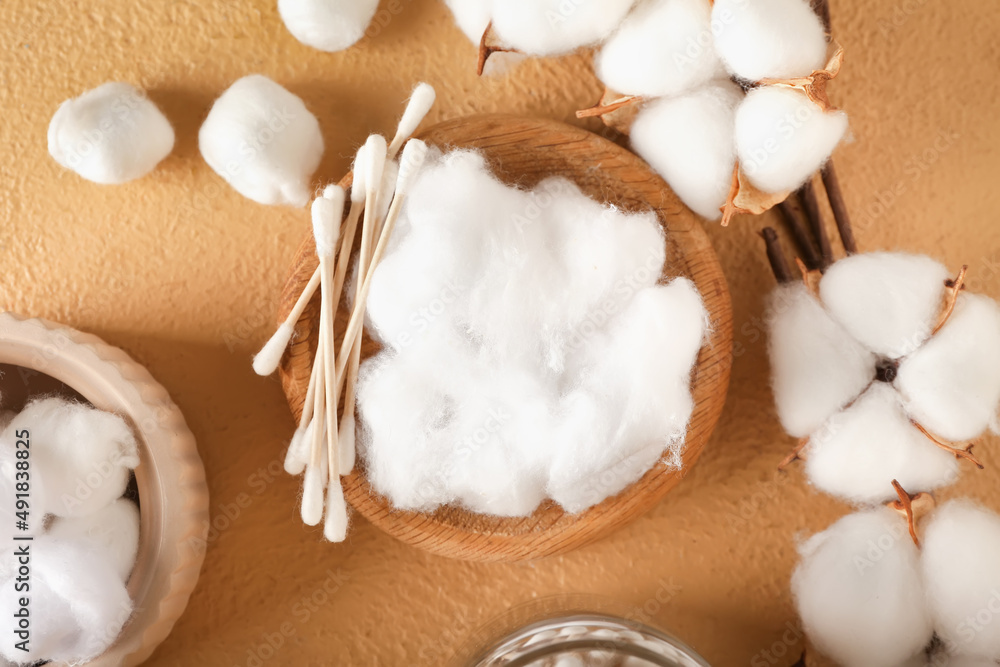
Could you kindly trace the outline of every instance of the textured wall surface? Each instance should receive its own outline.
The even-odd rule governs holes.
[[[298,482],[279,470],[293,426],[277,381],[253,376],[248,358],[268,336],[287,265],[309,224],[305,211],[261,207],[230,190],[199,157],[195,136],[213,98],[242,74],[264,72],[302,97],[320,119],[328,147],[316,183],[339,178],[369,131],[389,132],[413,83],[426,79],[440,91],[430,122],[490,110],[567,119],[600,96],[585,55],[525,64],[505,78],[477,80],[473,51],[437,0],[386,0],[381,25],[355,49],[329,55],[301,46],[284,30],[273,2],[70,0],[0,4],[0,308],[66,322],[125,348],[166,386],[186,415],[206,463],[215,522],[201,579],[185,615],[149,665],[435,665],[443,663],[470,634],[511,607],[546,596],[578,592],[611,597],[679,634],[718,665],[791,664],[801,648],[788,587],[798,537],[823,528],[848,509],[806,487],[800,469],[777,477],[774,466],[793,445],[777,425],[769,389],[761,317],[764,296],[773,284],[757,232],[771,217],[738,219],[728,230],[708,224],[734,296],[737,347],[731,393],[716,435],[690,477],[655,510],[620,533],[567,556],[517,565],[470,564],[435,558],[397,543],[359,519],[345,545],[327,545],[297,517]],[[982,0],[834,0],[834,28],[849,57],[831,96],[852,115],[853,141],[838,149],[837,164],[862,247],[933,253],[953,267],[971,265],[970,288],[1000,297],[1000,187],[999,8]],[[61,100],[114,78],[146,88],[178,130],[176,150],[151,176],[124,186],[99,187],[59,168],[46,153],[46,125]],[[971,495],[1000,511],[1000,443],[990,438],[979,451],[987,471],[965,470],[961,485],[943,495]]]

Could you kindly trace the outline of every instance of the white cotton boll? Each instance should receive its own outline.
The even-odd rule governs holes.
[[[736,109],[744,95],[736,84],[720,81],[684,95],[656,100],[645,106],[637,115],[630,132],[632,146],[667,182],[684,203],[701,216],[717,220],[729,194],[736,159],[733,128]]]
[[[820,284],[821,299],[830,313],[850,334],[876,354],[894,359],[913,353],[930,336],[941,307],[948,271],[943,265],[927,257],[900,253],[878,252],[853,255],[830,265]]]
[[[821,168],[846,133],[848,126],[848,116],[842,111],[824,111],[803,93],[797,90],[772,86],[766,86],[750,91],[736,111],[735,124],[735,144],[742,171],[753,185],[767,193],[778,193],[796,189]]]
[[[907,411],[916,421],[936,435],[954,442],[973,440],[985,431],[1000,405],[1000,309],[993,300],[981,295],[962,293],[958,298],[955,309],[944,327],[919,349],[900,364],[896,385],[906,400]]]
[[[276,371],[294,332],[294,323],[283,322],[272,336],[254,357],[252,366],[256,374],[262,376],[268,376]]]
[[[819,651],[845,667],[897,667],[922,651],[931,641],[933,630],[925,603],[919,563],[920,553],[910,537],[905,519],[889,508],[878,508],[846,516],[823,532],[812,537],[800,547],[801,561],[792,578],[792,591],[805,632]]]
[[[121,498],[104,508],[86,517],[56,518],[47,530],[47,535],[53,538],[75,543],[84,546],[100,555],[113,567],[123,582],[127,582],[135,564],[139,543],[140,520],[139,509],[130,499]]]
[[[453,15],[457,25],[473,44],[479,45],[484,34],[491,20],[492,0],[444,0]]]
[[[769,349],[772,372],[772,383],[778,415],[785,430],[794,437],[803,438],[815,432],[829,417],[859,396],[875,377],[876,357],[856,341],[826,313],[821,304],[801,282],[790,285],[778,287],[771,296],[768,309]]]
[[[957,477],[958,464],[955,456],[939,448],[913,426],[904,411],[898,393],[885,382],[875,382],[870,389],[845,410],[832,416],[810,439],[806,452],[806,472],[810,482],[823,491],[859,504],[881,502],[897,498],[891,483],[895,479],[910,493],[930,491],[950,483]]]
[[[101,184],[119,184],[139,178],[149,173],[172,151],[175,139],[174,130],[165,116],[146,96],[144,92],[127,83],[113,82],[104,84],[62,104],[53,116],[48,129],[48,150],[57,163],[86,179]]]
[[[927,601],[933,617],[935,630],[947,648],[962,654],[1000,659],[1000,567],[997,557],[1000,552],[1000,517],[967,501],[952,501],[941,506],[924,522],[922,539],[923,551],[922,565],[927,592]]]
[[[45,495],[41,507],[45,512],[66,517],[86,516],[103,508],[122,495],[127,485],[131,470],[139,464],[138,446],[131,428],[120,416],[59,398],[45,398],[30,402],[8,427],[3,439],[13,442],[13,434],[22,429],[30,432],[32,480],[40,480],[44,487]],[[12,479],[13,473],[4,469],[4,474]]]
[[[713,48],[710,3],[705,0],[644,0],[624,21],[595,56],[594,69],[599,79],[608,87],[622,94],[656,97],[677,95],[726,74]]]
[[[299,98],[264,75],[249,75],[236,81],[216,101],[199,131],[199,149],[209,166],[243,196],[266,205],[306,206],[311,196],[310,178],[319,165],[324,149],[324,144],[318,121]]]
[[[92,549],[90,545],[56,539],[49,536],[39,536],[31,544],[31,632],[28,653],[15,649],[13,641],[0,642],[0,655],[19,664],[47,660],[61,663],[80,664],[104,652],[117,638],[132,612],[133,604],[119,575],[104,554]],[[0,596],[0,616],[10,619],[19,608],[17,595],[13,594],[17,564],[9,551],[0,561],[0,585],[6,593]]]
[[[601,41],[619,25],[633,5],[636,0],[574,0],[570,3],[563,0],[493,0],[492,13],[493,27],[503,43],[525,53],[538,56],[558,55]]]
[[[278,10],[282,20],[289,31],[299,42],[322,51],[335,52],[349,48],[362,38],[378,7],[378,0],[278,0]]]
[[[557,437],[550,470],[549,495],[571,513],[582,511],[634,483],[659,459],[665,456],[669,467],[680,467],[678,454],[694,404],[690,392],[690,373],[705,334],[707,315],[698,291],[688,279],[676,279],[667,285],[647,288],[636,294],[620,316],[603,331],[594,334],[582,343],[587,347],[579,366],[569,374],[576,384],[563,400],[564,420]]]
[[[754,82],[766,78],[790,78],[806,76],[826,65],[827,42],[823,25],[807,0],[715,0],[712,11],[716,50],[730,72],[743,79]]]

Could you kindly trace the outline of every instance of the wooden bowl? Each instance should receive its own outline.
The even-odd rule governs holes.
[[[590,132],[553,121],[494,115],[453,120],[430,128],[420,137],[435,146],[475,148],[486,156],[497,175],[506,182],[529,188],[548,176],[561,175],[575,182],[587,195],[630,211],[655,210],[666,230],[668,276],[686,276],[695,283],[704,300],[712,322],[709,339],[700,351],[692,380],[694,408],[683,453],[683,470],[669,470],[660,462],[631,487],[580,514],[569,514],[548,500],[527,518],[506,518],[482,515],[451,505],[429,514],[397,510],[368,484],[361,458],[354,472],[343,479],[346,499],[358,512],[387,533],[407,543],[443,556],[480,561],[507,561],[531,559],[570,551],[630,522],[654,506],[680,480],[697,460],[721,413],[728,386],[731,362],[732,310],[725,278],[708,238],[696,217],[642,160],[626,150]],[[319,298],[317,294],[296,325],[296,333],[279,369],[287,400],[296,419],[301,413],[317,341]],[[299,248],[281,297],[278,321],[284,321],[318,264],[311,234]],[[348,313],[343,302],[339,307],[337,332],[343,333]],[[377,351],[379,346],[366,337],[362,353],[367,357]],[[342,184],[350,184],[350,174]]]
[[[116,641],[104,654],[86,664],[101,667],[137,665],[146,660],[169,633],[184,610],[199,575],[205,551],[208,522],[208,494],[204,470],[193,437],[180,412],[163,387],[125,353],[94,336],[38,319],[24,319],[10,313],[0,313],[0,386],[4,408],[20,408],[29,397],[54,393],[87,401],[95,407],[124,416],[138,436],[140,463],[134,472],[140,511],[140,543],[136,563],[127,585],[135,610]]]

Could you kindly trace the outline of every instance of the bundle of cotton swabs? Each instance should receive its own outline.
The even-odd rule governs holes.
[[[413,177],[424,161],[428,147],[422,141],[410,138],[433,104],[436,91],[427,84],[419,84],[412,95],[391,144],[378,134],[370,136],[355,157],[348,215],[343,217],[346,194],[341,186],[331,185],[312,203],[311,214],[319,266],[289,314],[255,358],[252,367],[260,376],[274,373],[293,334],[295,325],[319,288],[321,301],[318,344],[300,421],[288,449],[284,465],[288,474],[304,474],[301,516],[306,525],[317,525],[324,519],[324,537],[338,543],[346,538],[348,515],[340,478],[353,470],[355,459],[354,391],[361,357],[361,332],[372,275],[384,253]],[[335,344],[334,317],[344,288],[359,220],[362,224],[353,307],[339,350]],[[344,398],[344,417],[338,422],[337,407],[342,394]]]

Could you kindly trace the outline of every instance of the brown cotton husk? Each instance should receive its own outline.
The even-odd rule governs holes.
[[[922,519],[933,511],[936,506],[936,501],[932,494],[923,492],[915,494],[910,494],[894,479],[892,485],[900,499],[886,504],[889,508],[894,510],[907,520],[910,535],[915,545],[920,546],[920,541],[918,531],[918,524]]]
[[[828,83],[839,74],[844,60],[844,49],[835,43],[835,50],[824,69],[816,70],[807,76],[788,79],[763,79],[757,83],[761,86],[773,86],[800,90],[825,112],[837,109],[830,103],[826,88]]]
[[[766,193],[753,186],[737,164],[734,169],[732,183],[729,195],[726,202],[720,210],[723,214],[721,224],[727,226],[735,214],[746,214],[757,215],[763,213],[787,199],[791,192],[787,191],[778,193]]]
[[[606,88],[598,104],[589,108],[576,111],[576,118],[600,117],[604,124],[619,132],[627,135],[641,107],[644,98],[637,96],[622,95],[610,89]]]
[[[500,40],[495,31],[491,22],[485,30],[480,42],[479,53],[477,67],[477,75],[482,76],[488,59],[493,53],[500,52],[516,52],[516,50],[506,46]]]

